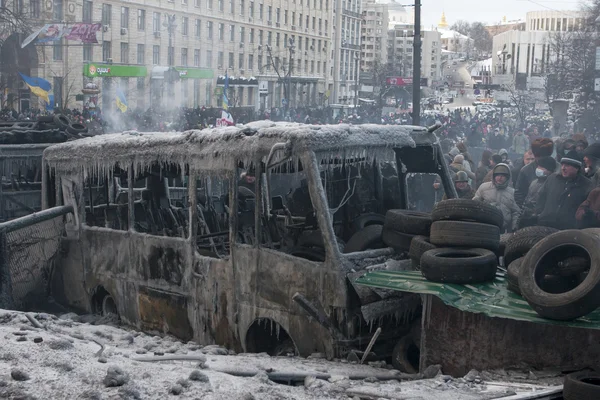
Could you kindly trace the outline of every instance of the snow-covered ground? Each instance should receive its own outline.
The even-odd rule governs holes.
[[[434,378],[411,381],[387,380],[399,376],[399,372],[380,364],[369,366],[354,364],[343,361],[328,361],[321,358],[271,357],[265,354],[235,354],[217,346],[203,346],[193,343],[183,343],[173,338],[154,336],[114,326],[86,323],[74,314],[58,317],[47,314],[29,314],[33,322],[23,313],[0,309],[0,398],[19,399],[164,399],[168,398],[245,400],[294,399],[343,399],[476,400],[497,398],[514,399],[517,393],[541,393],[548,388],[547,383],[560,384],[560,378],[546,380],[544,384],[527,384],[527,374],[518,385],[509,386],[486,380],[486,375],[473,371],[465,378],[454,379],[433,369]],[[285,385],[272,381],[283,374],[298,378],[296,385]],[[158,359],[163,361],[141,361],[145,358]]]

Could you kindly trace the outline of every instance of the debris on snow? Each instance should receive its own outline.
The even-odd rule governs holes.
[[[107,375],[105,377],[103,381],[106,387],[114,387],[123,385],[129,381],[129,374],[124,371],[119,367],[115,366],[110,366],[107,371]]]
[[[28,373],[19,369],[15,369],[17,368],[11,370],[11,376],[14,380],[19,381],[25,381],[30,379],[30,377]]]
[[[200,382],[207,383],[209,382],[209,378],[203,373],[201,371],[195,370],[191,372],[188,379],[194,381]]]

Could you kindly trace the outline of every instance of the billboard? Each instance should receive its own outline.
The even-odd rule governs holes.
[[[413,84],[413,78],[399,77],[387,77],[386,80],[386,84],[392,86],[409,86]],[[428,80],[427,78],[421,78],[420,82],[420,86],[427,86]]]

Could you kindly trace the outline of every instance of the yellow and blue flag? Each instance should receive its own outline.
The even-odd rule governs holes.
[[[117,107],[123,112],[123,113],[127,111],[128,107],[128,105],[125,96],[123,92],[120,88],[117,88],[116,91],[116,99],[115,97]]]
[[[226,72],[224,83],[223,98],[223,102],[222,106],[223,110],[227,111],[229,106],[228,98],[227,96],[229,85],[229,79],[227,71]]]
[[[30,77],[23,74],[19,72],[19,74],[30,89],[33,94],[39,97],[49,103],[49,92],[51,89],[51,85],[48,81],[38,77]]]

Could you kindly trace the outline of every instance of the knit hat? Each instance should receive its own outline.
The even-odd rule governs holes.
[[[467,173],[463,171],[459,171],[454,177],[454,182],[466,182],[468,181],[468,177]]]
[[[582,160],[580,155],[574,150],[570,150],[572,151],[567,152],[560,162],[563,164],[571,165],[579,169],[582,167]]]
[[[586,156],[591,157],[598,159],[600,159],[600,143],[593,143],[590,145],[585,149],[583,154]]]
[[[557,164],[556,160],[552,157],[542,157],[537,160],[537,165],[544,168],[549,171],[552,172],[556,171]]]
[[[459,164],[463,164],[464,160],[464,156],[459,154],[455,156],[453,162]]]
[[[554,144],[552,140],[548,138],[539,138],[534,140],[531,144],[531,149],[535,157],[542,157],[551,156],[554,150]]]

